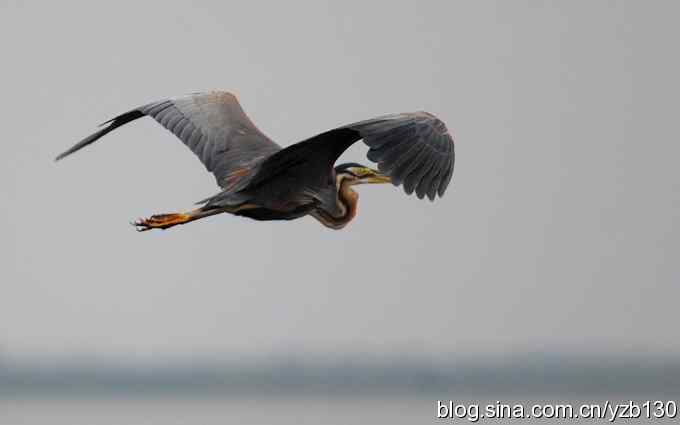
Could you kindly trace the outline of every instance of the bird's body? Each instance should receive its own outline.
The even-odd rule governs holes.
[[[340,127],[320,134],[284,149],[265,136],[249,119],[234,96],[230,93],[218,91],[156,102],[132,110],[104,123],[104,127],[57,157],[61,159],[92,143],[114,129],[143,116],[150,116],[182,140],[214,175],[222,191],[200,202],[203,206],[187,213],[159,214],[135,223],[139,230],[164,229],[208,216],[226,212],[258,220],[290,220],[310,215],[334,230],[342,228],[356,216],[358,194],[352,189],[353,185],[365,183],[384,183],[403,184],[407,193],[416,192],[419,198],[442,196],[452,176],[454,160],[453,140],[444,124],[430,113],[422,112],[389,115]],[[368,158],[378,163],[379,171],[355,163],[334,165],[339,156],[352,144],[362,139],[370,147]]]

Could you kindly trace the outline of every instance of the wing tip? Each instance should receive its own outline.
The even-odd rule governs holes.
[[[96,141],[105,135],[119,127],[145,115],[142,111],[135,109],[117,116],[99,125],[100,129],[94,133],[77,143],[73,146],[55,157],[54,161],[57,162]]]

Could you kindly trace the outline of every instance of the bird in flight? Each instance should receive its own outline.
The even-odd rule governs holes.
[[[166,229],[220,213],[229,213],[257,220],[291,220],[310,215],[329,228],[341,229],[356,216],[358,196],[351,186],[362,184],[391,183],[396,186],[402,185],[407,194],[415,193],[421,199],[426,196],[431,200],[444,194],[452,176],[455,156],[453,138],[443,122],[428,112],[399,113],[358,122],[332,129],[287,147],[283,148],[263,134],[250,120],[233,94],[222,91],[213,91],[154,102],[128,111],[102,124],[100,129],[56,157],[57,162],[94,142],[115,129],[139,118],[149,116],[173,133],[196,154],[209,172],[213,173],[222,191],[196,204],[202,207],[187,212],[154,215],[132,223],[139,231]],[[378,164],[377,169],[354,163],[334,164],[342,153],[360,139],[368,146],[367,158]]]

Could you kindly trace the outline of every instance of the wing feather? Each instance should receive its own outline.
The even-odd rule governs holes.
[[[379,170],[389,175],[394,185],[404,185],[405,193],[410,194],[415,190],[418,197],[422,199],[426,194],[432,201],[436,195],[443,196],[453,171],[454,163],[454,141],[443,122],[428,112],[415,112],[388,115],[343,126],[325,132],[286,148],[267,158],[248,185],[254,187],[284,174],[304,176],[307,182],[327,182],[329,171],[342,153],[354,143],[361,139],[369,148],[367,155],[368,159],[378,164]]]
[[[370,160],[378,163],[378,168],[391,176],[394,185],[403,185],[406,193],[411,194],[415,189],[417,197],[422,198],[427,195],[432,201],[437,193],[441,198],[445,192],[453,172],[454,164],[454,141],[444,123],[433,115],[426,112],[415,112],[389,115],[349,125],[344,127],[355,129],[363,140],[370,148],[367,156]]]
[[[90,144],[119,127],[144,116],[151,117],[175,135],[196,154],[208,171],[213,173],[219,185],[223,186],[227,177],[232,176],[235,170],[251,165],[282,149],[261,132],[246,115],[235,96],[226,92],[216,91],[208,93],[199,93],[177,98],[154,102],[134,109],[118,116],[102,124],[106,126],[78,143],[57,157],[60,160]]]

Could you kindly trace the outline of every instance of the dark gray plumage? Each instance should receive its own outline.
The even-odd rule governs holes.
[[[443,122],[427,112],[415,112],[390,115],[349,125],[348,127],[356,130],[370,148],[367,157],[378,164],[378,169],[391,176],[393,185],[399,186],[403,183],[406,194],[411,194],[415,188],[418,197],[422,199],[427,194],[432,201],[436,194],[442,197],[451,179],[455,158],[453,140]]]
[[[177,218],[180,214],[158,215],[137,223],[144,230],[151,228],[165,228],[221,212],[228,212],[256,219],[291,219],[310,214],[329,227],[340,228],[353,218],[356,208],[356,195],[348,186],[363,183],[392,182],[395,186],[403,185],[406,194],[416,193],[419,198],[443,196],[452,177],[455,157],[453,139],[443,122],[428,112],[403,113],[388,115],[335,128],[283,149],[262,133],[250,120],[232,94],[216,91],[150,103],[122,114],[103,124],[103,128],[84,139],[56,158],[61,159],[79,150],[119,127],[144,116],[150,116],[182,140],[214,175],[223,191],[207,200],[202,208],[184,215],[186,220]],[[369,147],[367,157],[378,164],[378,171],[354,164],[334,167],[335,162],[346,149],[360,139]]]

